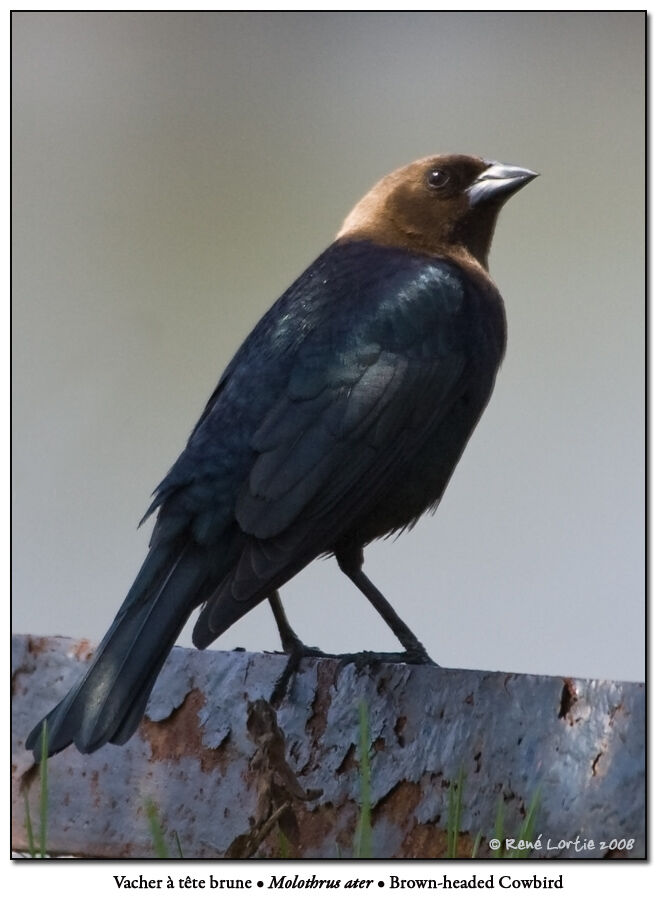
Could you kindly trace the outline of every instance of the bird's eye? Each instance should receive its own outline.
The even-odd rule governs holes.
[[[449,180],[449,175],[445,170],[438,168],[433,168],[427,172],[427,183],[430,188],[435,189],[439,189],[445,186]]]

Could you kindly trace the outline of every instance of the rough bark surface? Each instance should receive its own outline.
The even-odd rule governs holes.
[[[463,791],[458,854],[470,856],[477,833],[482,834],[478,854],[487,857],[500,801],[505,812],[505,836],[516,837],[537,788],[541,793],[535,831],[543,846],[533,857],[643,857],[645,853],[645,692],[643,684],[382,664],[360,670],[331,660],[306,660],[277,709],[268,700],[285,663],[285,655],[203,651],[175,648],[162,671],[137,734],[123,747],[108,746],[87,757],[70,747],[49,761],[48,849],[54,854],[100,857],[150,857],[155,854],[145,808],[152,799],[173,856],[177,837],[186,858],[305,857],[351,857],[360,805],[359,704],[364,701],[369,722],[373,857],[383,858],[440,858],[446,855],[449,793],[463,769]],[[83,671],[94,648],[87,642],[63,638],[13,637],[12,730],[13,848],[26,849],[24,790],[28,793],[33,819],[38,815],[39,773],[23,743],[33,724],[57,702]],[[595,843],[593,849],[558,844],[578,839]]]

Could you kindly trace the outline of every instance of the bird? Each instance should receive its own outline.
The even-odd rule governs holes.
[[[422,644],[363,570],[363,549],[374,540],[409,529],[425,511],[435,511],[465,447],[490,398],[507,343],[504,303],[488,272],[488,258],[497,217],[505,201],[538,175],[532,170],[471,155],[443,154],[422,158],[383,177],[351,210],[333,241],[266,312],[236,352],[207,403],[182,453],[156,489],[144,519],[156,514],[148,552],[134,582],[83,677],[31,732],[25,744],[40,759],[42,726],[46,724],[48,756],[74,744],[81,753],[91,753],[107,743],[124,744],[137,729],[156,679],[186,620],[200,608],[193,632],[194,646],[203,649],[266,598],[273,611],[284,648],[295,665],[306,654],[322,654],[299,639],[287,619],[278,590],[318,556],[331,556],[382,616],[405,650],[392,658],[413,664],[433,664]]]

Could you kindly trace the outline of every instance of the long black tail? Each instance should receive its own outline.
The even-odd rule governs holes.
[[[199,548],[188,544],[172,555],[172,547],[155,546],[151,549],[129,593],[97,651],[90,668],[82,679],[46,717],[49,755],[53,755],[73,742],[82,753],[91,753],[107,742],[122,744],[136,731],[157,676],[177,637],[193,609],[201,602],[205,567]],[[25,743],[39,761],[42,721],[31,732]]]

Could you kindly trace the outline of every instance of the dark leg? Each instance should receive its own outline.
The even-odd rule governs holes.
[[[292,674],[298,670],[301,660],[305,657],[338,658],[342,664],[352,663],[361,666],[374,662],[385,662],[429,665],[439,667],[428,655],[423,645],[398,615],[383,595],[362,571],[363,555],[361,548],[337,551],[335,555],[340,568],[366,597],[386,622],[405,649],[404,653],[380,653],[369,651],[340,655],[322,652],[319,648],[306,646],[295,633],[286,616],[278,591],[274,591],[268,598],[279,632],[284,651],[289,657],[283,672],[277,680],[271,699],[272,703],[278,703],[284,696]]]
[[[276,622],[284,652],[291,655],[296,654],[305,655],[322,655],[321,651],[315,647],[307,647],[296,634],[292,628],[286,614],[278,591],[273,591],[268,600]]]
[[[336,558],[340,568],[366,597],[378,612],[393,632],[406,651],[405,655],[400,659],[411,664],[420,664],[437,665],[428,655],[423,645],[397,614],[385,597],[362,571],[363,561],[363,553],[361,548],[352,549],[336,551]]]
[[[316,647],[309,647],[299,638],[292,628],[286,614],[278,591],[274,591],[268,597],[268,601],[272,610],[279,633],[284,653],[288,654],[289,658],[283,671],[277,680],[270,701],[277,704],[285,695],[290,678],[298,670],[301,660],[306,657],[324,657],[328,655]]]

